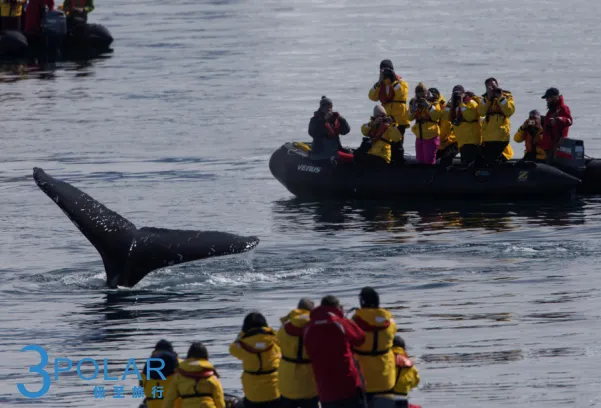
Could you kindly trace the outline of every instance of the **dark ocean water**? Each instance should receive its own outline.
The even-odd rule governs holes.
[[[274,328],[303,295],[317,300],[329,292],[340,296],[346,308],[357,306],[360,288],[370,284],[380,291],[383,305],[392,311],[423,380],[410,399],[424,407],[526,407],[601,406],[598,376],[601,348],[599,253],[601,246],[601,197],[582,197],[562,203],[465,203],[460,201],[396,203],[299,203],[269,174],[269,155],[286,141],[307,140],[307,124],[322,94],[333,98],[335,108],[348,118],[352,131],[343,141],[352,147],[360,144],[359,126],[369,118],[374,105],[366,95],[377,78],[380,59],[390,58],[412,89],[420,81],[439,88],[446,97],[457,83],[482,94],[484,79],[492,75],[515,96],[517,110],[512,120],[514,132],[531,109],[546,110],[541,96],[548,86],[558,86],[575,116],[571,136],[585,140],[588,156],[601,157],[597,122],[601,44],[597,20],[601,7],[596,1],[454,2],[266,1],[189,1],[133,3],[113,0],[97,4],[89,20],[106,25],[115,37],[114,55],[107,59],[62,65],[49,76],[32,68],[7,67],[2,75],[2,134],[0,144],[0,406],[40,405],[50,407],[136,407],[140,401],[128,395],[123,399],[94,400],[93,385],[124,385],[129,394],[136,380],[103,381],[81,381],[73,371],[60,377],[42,400],[25,400],[16,387],[23,381],[32,392],[39,388],[38,376],[27,371],[40,360],[35,352],[19,353],[26,344],[42,344],[50,353],[50,367],[56,357],[109,359],[111,374],[120,376],[129,358],[142,362],[158,339],[167,337],[184,356],[191,341],[205,341],[227,391],[240,394],[240,364],[226,353],[248,311],[261,310]],[[106,290],[103,265],[97,252],[53,202],[31,180],[34,165],[73,184],[138,225],[188,229],[213,229],[260,237],[262,243],[250,253],[191,263],[154,272],[132,289]],[[409,131],[404,148],[412,154],[414,139]],[[524,148],[512,142],[517,156]]]

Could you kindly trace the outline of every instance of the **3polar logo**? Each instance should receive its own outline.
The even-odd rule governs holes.
[[[321,167],[309,166],[310,165],[299,164],[297,168],[298,171],[309,172],[316,173],[320,173],[321,169]]]

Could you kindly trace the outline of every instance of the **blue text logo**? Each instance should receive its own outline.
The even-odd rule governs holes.
[[[40,363],[30,367],[28,372],[38,374],[42,377],[43,383],[40,389],[34,392],[27,389],[23,383],[17,384],[18,389],[21,394],[28,398],[39,398],[45,395],[50,389],[52,378],[49,372],[45,370],[49,360],[48,354],[44,348],[38,345],[27,345],[20,350],[21,352],[30,351],[38,352],[40,356]],[[86,381],[90,381],[97,378],[100,370],[98,362],[92,358],[84,358],[77,362],[76,369],[79,379]],[[104,380],[109,381],[125,380],[128,374],[135,374],[138,380],[142,380],[141,374],[136,365],[135,359],[129,359],[121,377],[110,377],[108,371],[108,359],[103,359],[103,368]],[[73,361],[68,358],[55,358],[54,363],[53,377],[56,382],[59,378],[59,373],[64,373],[70,371],[73,367]],[[146,361],[146,378],[150,378],[150,372],[154,371],[158,373],[162,380],[166,379],[161,371],[165,366],[163,359],[157,358],[148,358]],[[92,366],[94,371],[92,375],[85,376],[82,372],[82,366]],[[121,395],[124,391],[123,387],[114,387],[119,396],[115,398],[125,398]],[[160,363],[160,367],[150,367],[152,361]],[[162,395],[162,388],[160,392]]]

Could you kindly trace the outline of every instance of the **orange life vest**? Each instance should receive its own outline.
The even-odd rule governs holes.
[[[382,123],[377,126],[372,125],[369,132],[369,137],[373,139],[378,139],[383,140],[382,135],[387,131],[391,124],[387,123]]]
[[[388,94],[386,91],[386,87],[384,84],[380,84],[379,97],[379,101],[383,104],[394,102],[403,103],[406,101],[394,100],[395,94],[394,88],[395,84],[399,84],[402,78],[395,74],[396,80],[389,85]]]

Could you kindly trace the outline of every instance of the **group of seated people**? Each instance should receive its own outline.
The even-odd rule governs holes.
[[[277,332],[269,326],[264,316],[257,312],[249,313],[244,319],[241,330],[229,348],[229,353],[242,362],[243,372],[241,378],[244,398],[235,403],[225,397],[216,368],[209,362],[207,349],[202,343],[192,343],[185,361],[178,358],[169,342],[161,339],[152,356],[167,361],[163,370],[166,379],[146,378],[146,367],[140,384],[144,389],[146,398],[144,404],[149,408],[224,408],[231,405],[242,408],[393,408],[419,407],[408,403],[407,394],[420,383],[419,372],[407,355],[404,340],[396,334],[397,326],[390,312],[381,307],[378,293],[371,287],[364,287],[359,294],[360,308],[355,309],[351,319],[347,319],[338,299],[331,295],[325,296],[317,308],[310,299],[302,298],[296,308],[280,319],[282,324]],[[166,392],[159,398],[154,391],[160,385]]]
[[[446,100],[437,88],[428,88],[421,82],[415,87],[415,96],[408,102],[409,90],[407,82],[395,73],[391,60],[383,60],[380,64],[379,80],[369,89],[369,100],[381,102],[375,106],[369,122],[362,125],[361,130],[364,137],[361,146],[353,152],[343,148],[339,136],[350,133],[350,127],[346,119],[333,109],[333,101],[323,95],[318,109],[310,120],[308,132],[313,139],[310,155],[313,160],[334,159],[342,163],[349,162],[377,164],[403,163],[404,152],[403,143],[406,129],[414,122],[411,128],[416,137],[415,149],[417,162],[433,166],[439,158],[441,165],[448,166],[459,152],[462,163],[471,164],[477,162],[486,165],[511,159],[514,153],[510,145],[511,117],[515,111],[515,104],[511,92],[500,88],[496,78],[485,79],[486,92],[479,96],[460,85],[454,86],[450,101]],[[541,98],[547,101],[548,112],[544,117],[536,110],[531,111],[528,118],[513,137],[517,143],[525,142],[525,160],[535,160],[551,162],[560,139],[568,136],[568,131],[573,122],[570,110],[557,88],[549,88]]]
[[[54,0],[0,0],[0,31],[6,31],[10,30],[17,31],[23,31],[26,35],[31,36],[39,35],[42,29],[42,19],[45,12],[54,10],[55,4]],[[71,25],[74,21],[83,22],[87,21],[87,14],[94,10],[94,0],[64,0],[63,4],[57,8],[61,10],[67,15],[68,25]]]

